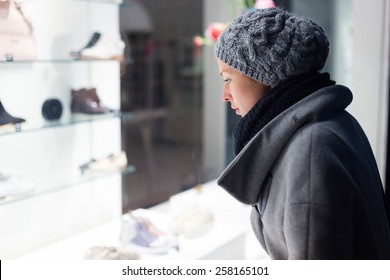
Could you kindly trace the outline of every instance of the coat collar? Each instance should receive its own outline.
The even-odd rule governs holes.
[[[336,85],[323,88],[303,99],[280,114],[276,117],[254,136],[249,142],[233,160],[218,178],[217,183],[240,202],[252,205],[258,201],[261,188],[267,175],[271,169],[279,154],[298,129],[305,125],[316,121],[331,113],[344,110],[352,101],[352,92],[347,88],[340,85]]]

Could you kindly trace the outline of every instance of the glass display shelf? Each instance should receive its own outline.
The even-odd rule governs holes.
[[[120,5],[124,3],[129,0],[26,0],[29,2],[43,1],[58,2],[76,2],[93,3],[101,4],[116,5]]]
[[[137,111],[131,112],[125,112],[121,114],[121,121],[124,123],[136,123],[148,121],[152,121],[158,119],[160,119],[166,117],[167,113],[167,109],[163,108],[151,108],[149,109],[145,109]]]
[[[96,3],[101,4],[118,5],[124,4],[127,1],[125,0],[70,0],[72,1],[79,2]],[[63,0],[56,0],[59,1],[65,1]]]
[[[83,123],[92,122],[117,118],[120,118],[122,114],[120,113],[109,113],[105,114],[94,115],[80,114],[73,114],[68,118],[63,118],[57,121],[45,121],[45,120],[33,122],[28,122],[28,119],[25,123],[13,125],[6,125],[3,127],[0,126],[0,136],[10,134],[29,132],[38,131],[43,129],[52,128],[58,127],[69,126],[76,124]]]
[[[123,61],[122,60],[108,59],[80,59],[64,58],[60,58],[58,59],[45,59],[23,60],[0,60],[1,65],[2,64],[21,64],[42,63],[56,63],[60,64],[71,63],[107,63],[111,62],[112,63],[114,62],[124,64],[132,64],[134,60],[130,59],[127,59]]]
[[[117,5],[122,8],[128,8],[132,6],[132,3],[128,0],[71,0],[73,1],[80,2],[95,3],[100,4]],[[59,1],[65,1],[63,0],[56,0]]]
[[[28,182],[33,184],[32,190],[21,195],[15,196],[11,196],[0,198],[0,207],[4,205],[17,202],[57,191],[66,189],[77,186],[83,183],[87,183],[110,176],[121,174],[122,175],[132,174],[135,170],[135,166],[129,165],[127,167],[121,170],[113,170],[105,172],[93,173],[86,173],[82,174],[80,169],[76,168],[67,171],[53,172],[49,172],[43,175],[32,179]]]
[[[97,115],[77,114],[73,114],[68,118],[63,118],[57,121],[45,121],[45,120],[28,123],[28,119],[25,123],[13,125],[12,124],[8,125],[0,126],[0,136],[8,135],[18,133],[22,133],[38,131],[45,129],[59,127],[70,126],[81,123],[85,123],[111,119],[118,118],[127,123],[132,122],[138,123],[144,121],[146,121],[163,118],[167,115],[167,109],[163,108],[158,108],[154,109],[150,109],[131,112],[120,112]]]
[[[45,1],[56,2],[79,2],[84,3],[101,4],[110,5],[123,6],[128,7],[126,6],[131,6],[131,2],[128,1],[130,0],[47,0]],[[39,0],[26,0],[30,2],[40,1]],[[40,0],[41,1],[43,0]]]

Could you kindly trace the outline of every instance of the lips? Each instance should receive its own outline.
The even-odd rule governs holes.
[[[240,109],[232,104],[231,105],[231,109],[234,110],[237,115],[241,114],[240,113]]]

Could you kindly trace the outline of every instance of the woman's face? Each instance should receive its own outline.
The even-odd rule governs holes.
[[[230,102],[232,110],[235,110],[236,114],[244,117],[255,104],[262,98],[269,87],[262,84],[251,79],[235,69],[227,65],[219,59],[217,58],[218,65],[220,74],[222,76],[224,83],[223,91],[221,96],[222,100],[226,102]]]

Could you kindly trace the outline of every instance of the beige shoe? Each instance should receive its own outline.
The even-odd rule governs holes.
[[[171,227],[174,232],[183,236],[191,238],[200,236],[206,234],[213,227],[214,221],[214,215],[206,206],[202,205],[195,204],[185,207],[183,211],[172,219],[171,223]]]
[[[84,257],[84,259],[89,260],[136,260],[140,259],[140,258],[139,254],[134,251],[128,249],[110,246],[94,246],[89,249]]]
[[[119,154],[115,155],[110,155],[104,158],[102,158],[97,160],[93,159],[89,162],[80,166],[80,169],[82,173],[87,172],[94,172],[98,173],[103,172],[108,172],[118,170],[122,170],[126,168],[128,162],[127,159],[126,153],[122,150]]]

